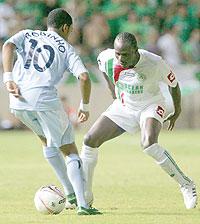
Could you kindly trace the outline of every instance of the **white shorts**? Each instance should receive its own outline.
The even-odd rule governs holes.
[[[47,140],[47,146],[50,147],[59,147],[66,144],[70,144],[74,142],[74,131],[71,122],[70,122],[66,113],[62,107],[61,106],[60,110],[48,111],[36,111],[20,110],[16,110],[12,109],[11,112],[37,135],[45,137]]]
[[[144,124],[147,118],[154,118],[160,122],[162,124],[163,124],[165,111],[166,111],[164,104],[164,102],[159,102],[146,107],[145,109],[141,110],[136,110],[130,109],[122,105],[120,101],[119,100],[115,100],[102,115],[106,116],[124,130],[129,133],[134,133],[140,129]]]

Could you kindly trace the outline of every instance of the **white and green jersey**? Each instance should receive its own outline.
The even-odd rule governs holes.
[[[159,82],[163,82],[172,87],[175,87],[177,84],[177,80],[174,74],[169,67],[160,56],[154,54],[142,49],[139,49],[140,58],[138,62],[135,67],[130,69],[124,68],[118,64],[115,55],[115,49],[106,49],[100,53],[97,59],[99,65],[99,69],[106,74],[115,86],[115,90],[116,96],[121,101],[123,105],[129,108],[138,109],[143,109],[143,108],[159,101],[164,101],[164,98],[161,92]]]

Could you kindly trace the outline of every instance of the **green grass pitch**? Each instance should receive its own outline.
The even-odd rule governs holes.
[[[99,161],[96,169],[94,182],[95,206],[101,210],[104,214],[100,216],[82,217],[77,216],[75,211],[64,211],[58,215],[41,215],[35,209],[33,202],[33,198],[36,191],[41,185],[53,183],[60,186],[50,167],[43,157],[39,141],[32,132],[24,131],[18,132],[11,131],[7,132],[0,132],[0,224],[107,224],[200,224],[200,211],[199,206],[193,210],[186,210],[184,206],[182,196],[176,183],[159,168],[151,158],[144,154],[140,148],[140,142],[139,135],[131,136],[126,134],[109,142],[106,143],[101,147],[99,155]],[[197,185],[197,192],[200,187],[200,131],[175,131],[171,132],[163,131],[160,137],[160,144],[167,149],[175,159],[186,174],[194,179]],[[77,144],[80,149],[83,134],[77,132],[76,137]]]

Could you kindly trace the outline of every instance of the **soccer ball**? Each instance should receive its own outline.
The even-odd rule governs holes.
[[[43,186],[39,188],[35,195],[34,200],[35,206],[38,211],[43,214],[58,214],[63,210],[65,206],[66,198],[64,194],[59,188],[54,185],[50,185],[48,186]]]

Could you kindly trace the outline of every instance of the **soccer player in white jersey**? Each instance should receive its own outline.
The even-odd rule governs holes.
[[[33,30],[23,30],[19,32],[6,41],[3,47],[3,67],[4,69],[3,80],[7,89],[10,94],[10,107],[13,114],[18,118],[42,140],[44,156],[54,170],[58,178],[62,185],[70,203],[77,203],[78,207],[78,215],[93,215],[101,213],[97,209],[89,208],[85,200],[83,187],[82,166],[74,140],[74,135],[72,126],[64,110],[60,100],[57,94],[56,86],[63,76],[65,70],[71,72],[80,82],[80,86],[82,97],[78,114],[78,118],[80,122],[86,121],[89,116],[88,106],[91,88],[90,80],[87,71],[78,55],[76,54],[74,49],[67,41],[72,28],[72,18],[64,9],[58,8],[49,13],[47,21],[47,31]],[[18,58],[13,67],[14,52],[16,51]]]
[[[178,82],[173,72],[161,57],[144,50],[138,49],[136,40],[134,35],[125,32],[117,35],[114,42],[114,49],[109,49],[105,50],[99,54],[98,59],[99,69],[102,71],[115,100],[110,106],[97,120],[85,136],[81,153],[81,157],[83,164],[83,169],[86,181],[85,194],[88,202],[93,200],[92,187],[92,181],[94,170],[98,157],[98,149],[103,143],[120,135],[125,132],[133,133],[139,129],[141,130],[141,143],[144,153],[152,157],[161,168],[179,184],[184,200],[185,205],[187,209],[195,208],[197,201],[197,196],[194,182],[183,173],[177,165],[166,149],[158,144],[158,137],[164,121],[169,121],[169,125],[168,129],[172,130],[181,111],[181,96]],[[163,96],[159,87],[159,82],[163,82],[168,85],[173,100],[174,108],[174,112],[170,114],[164,119],[166,109]]]

